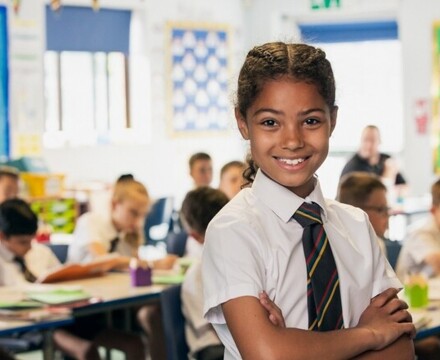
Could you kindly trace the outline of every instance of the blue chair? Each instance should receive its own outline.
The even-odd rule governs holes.
[[[181,310],[181,285],[176,285],[166,289],[162,292],[160,297],[165,339],[167,355],[167,360],[178,360],[187,359],[189,350],[185,336],[185,319]]]
[[[167,253],[172,254],[174,254],[180,257],[184,256],[188,234],[184,231],[183,230],[177,233],[173,232],[169,233],[166,239],[166,245]]]
[[[172,222],[172,218],[173,212],[174,201],[173,197],[165,197],[159,199],[155,201],[151,207],[149,212],[146,218],[144,227],[145,237],[147,244],[156,244],[157,242],[164,241],[170,230]]]
[[[46,245],[52,250],[52,251],[58,259],[62,264],[66,262],[67,258],[68,250],[68,244],[50,244],[50,243]]]
[[[401,241],[394,241],[387,239],[385,240],[384,240],[387,253],[387,257],[389,262],[393,269],[395,269],[400,251],[402,246],[400,242]]]

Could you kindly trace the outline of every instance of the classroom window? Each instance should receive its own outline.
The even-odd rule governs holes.
[[[128,107],[129,103],[127,81],[128,67],[126,58],[124,54],[115,52],[106,53],[102,52],[75,52],[65,51],[59,52],[47,51],[45,55],[45,87],[46,109],[46,145],[50,147],[58,145],[62,142],[72,145],[87,145],[108,142],[112,132],[130,128],[130,123]]]

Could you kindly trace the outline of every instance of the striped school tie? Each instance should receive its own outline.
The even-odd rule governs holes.
[[[13,261],[17,263],[19,265],[20,269],[26,281],[31,282],[35,282],[37,279],[27,267],[25,261],[23,257],[15,256],[13,259]]]
[[[320,331],[327,331],[343,328],[343,319],[339,285],[339,281],[337,269],[329,241],[325,232],[320,214],[320,207],[316,204],[303,203],[295,213],[293,217],[304,229],[302,240],[307,268],[307,296],[309,323],[309,330]]]

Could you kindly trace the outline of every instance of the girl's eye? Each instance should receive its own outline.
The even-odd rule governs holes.
[[[308,118],[310,119],[306,119],[305,122],[306,125],[316,125],[320,123],[321,122],[317,119],[313,118]]]
[[[266,119],[268,120],[264,120],[262,123],[263,125],[268,126],[274,126],[276,125],[276,121],[272,119]]]

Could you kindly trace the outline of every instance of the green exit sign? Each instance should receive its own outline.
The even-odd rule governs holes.
[[[311,0],[311,9],[314,10],[320,10],[327,9],[340,8],[341,6],[341,0]]]

